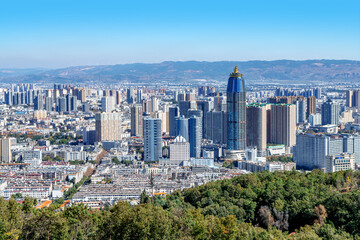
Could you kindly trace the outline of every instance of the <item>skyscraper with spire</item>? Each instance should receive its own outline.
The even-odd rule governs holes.
[[[228,135],[227,148],[229,152],[238,152],[245,151],[246,147],[246,98],[245,85],[244,81],[243,76],[238,70],[237,66],[236,66],[233,73],[231,73],[228,80],[227,91],[227,113],[228,131]]]

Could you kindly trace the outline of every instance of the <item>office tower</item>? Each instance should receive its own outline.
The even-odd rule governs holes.
[[[0,154],[1,160],[0,162],[6,163],[10,163],[12,160],[11,143],[12,139],[10,138],[2,138],[4,139],[0,139]]]
[[[131,107],[131,136],[135,136],[140,137],[138,136],[143,136],[143,113],[142,106],[140,105],[133,105],[135,106]]]
[[[102,97],[101,102],[102,111],[105,112],[112,112],[115,108],[115,98],[111,96],[105,96],[107,97]]]
[[[213,111],[213,110],[206,113],[205,122],[206,122],[205,129],[205,138],[212,141],[217,144],[226,144],[227,142],[227,129],[228,131],[227,122],[227,117],[226,112],[222,111]]]
[[[161,119],[146,117],[143,119],[143,123],[144,145],[144,161],[158,161],[162,156],[162,145],[161,124]]]
[[[311,114],[316,114],[316,97],[314,96],[312,96],[307,98],[307,112],[306,110],[307,119],[310,115]]]
[[[247,114],[246,112],[247,120],[247,131],[246,129],[247,137],[247,147],[256,147],[258,151],[260,156],[265,156],[266,152],[267,142],[267,125],[268,111],[270,111],[271,105],[269,104],[252,104],[247,106]]]
[[[195,116],[194,115],[189,118],[189,134],[190,152],[190,156],[196,158],[200,158],[201,150],[202,129],[202,115],[201,117]]]
[[[290,148],[296,144],[296,105],[292,104],[277,104],[271,106],[270,123],[270,135],[271,133],[270,139],[271,143],[278,144],[283,144]]]
[[[304,123],[306,120],[306,115],[307,103],[305,99],[298,99],[295,101],[296,107],[296,120],[297,124],[302,123]]]
[[[183,117],[185,116],[181,116],[176,119],[176,136],[181,136],[185,138],[187,142],[188,140],[189,142],[189,125],[188,118]]]
[[[331,98],[326,101],[328,102],[323,103],[322,106],[322,125],[332,124],[333,125],[338,125],[339,123],[340,105],[336,103],[332,102]]]
[[[355,159],[354,154],[342,153],[338,155],[327,155],[326,158],[326,172],[333,172],[351,170],[349,169],[355,170]]]
[[[320,113],[316,113],[314,114],[310,114],[309,118],[309,122],[311,126],[321,125],[322,121],[321,119],[321,115]]]
[[[136,101],[137,103],[141,103],[142,99],[142,90],[141,89],[137,89],[137,94]]]
[[[181,136],[177,136],[174,141],[174,142],[170,144],[170,162],[177,165],[181,164],[181,162],[190,160],[190,144]]]
[[[244,80],[242,74],[238,72],[238,68],[236,66],[234,72],[230,74],[228,81],[227,92],[227,101],[228,135],[227,148],[230,150],[239,150],[244,151],[246,148],[246,96]]]
[[[134,89],[131,87],[127,89],[127,100],[128,104],[130,104],[134,103]]]
[[[151,96],[151,112],[155,112],[159,110],[159,103],[157,98],[155,97],[157,96]]]
[[[169,136],[171,137],[175,137],[176,135],[176,118],[180,117],[179,116],[179,111],[178,107],[169,107],[169,114],[168,112],[169,118]]]
[[[96,137],[96,141],[100,142],[101,141],[112,141],[121,140],[122,138],[122,128],[121,123],[122,125],[121,114],[116,112],[115,112],[113,113],[99,113],[95,115]]]
[[[39,96],[35,97],[34,106],[34,110],[43,110],[44,108],[44,103],[43,96],[41,95],[37,95]]]

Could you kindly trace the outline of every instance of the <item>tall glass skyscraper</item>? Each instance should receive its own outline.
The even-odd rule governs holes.
[[[183,117],[185,116],[181,116],[177,118],[176,119],[176,136],[180,136],[184,137],[187,142],[189,142],[189,124],[188,120],[190,119]]]
[[[241,151],[246,149],[246,98],[245,85],[243,77],[239,72],[237,67],[235,67],[234,72],[230,74],[228,81],[227,90],[227,111],[228,131],[228,135],[227,148],[230,150],[241,150]]]

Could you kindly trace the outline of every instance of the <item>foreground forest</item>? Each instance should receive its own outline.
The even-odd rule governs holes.
[[[153,199],[143,194],[140,205],[132,206],[125,202],[120,202],[113,206],[97,211],[93,211],[82,205],[74,205],[61,212],[58,205],[52,205],[48,208],[34,210],[35,201],[27,197],[22,204],[18,204],[14,198],[8,201],[0,199],[0,239],[360,239],[360,193],[358,188],[360,181],[360,172],[350,171],[324,174],[320,170],[305,174],[294,171],[273,173],[263,172],[239,176],[229,180],[216,181],[197,187],[176,192],[164,198],[158,196]]]

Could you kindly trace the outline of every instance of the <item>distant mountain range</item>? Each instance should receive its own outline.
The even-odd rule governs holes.
[[[72,83],[90,83],[94,82],[111,83],[126,82],[139,83],[158,82],[165,81],[173,83],[178,83],[190,81],[197,79],[223,81],[227,80],[229,73],[231,73],[235,65],[239,67],[239,71],[244,74],[245,78],[250,81],[263,80],[280,80],[297,82],[302,81],[360,81],[360,61],[344,60],[307,60],[303,61],[281,60],[275,61],[224,61],[214,62],[194,61],[176,62],[168,61],[160,63],[145,64],[141,63],[129,64],[89,66],[78,66],[52,70],[40,69],[0,69],[0,82],[5,82]]]

